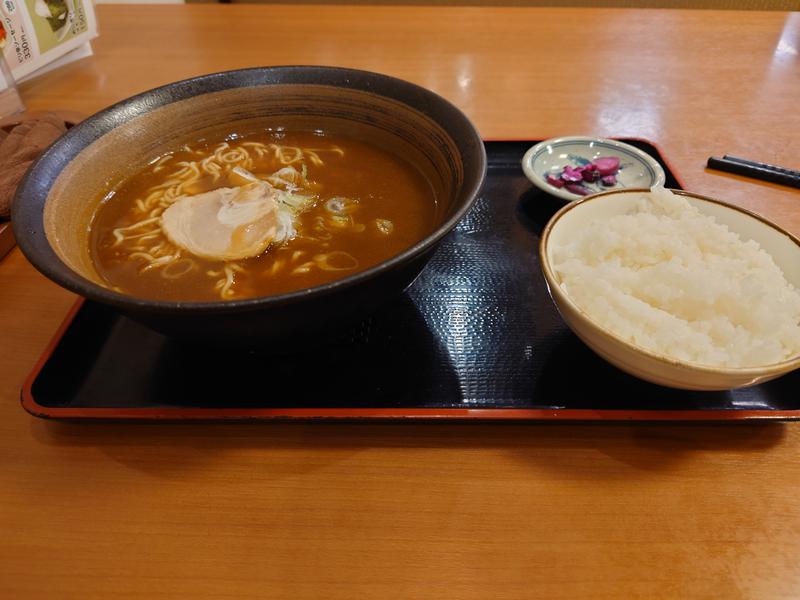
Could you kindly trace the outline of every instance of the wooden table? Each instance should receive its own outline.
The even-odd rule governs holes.
[[[39,276],[16,250],[0,266],[0,598],[344,598],[796,598],[800,593],[800,428],[793,424],[705,425],[571,425],[437,423],[188,425],[49,424],[26,415],[18,405],[18,387],[75,297]],[[377,70],[425,85],[460,105],[487,138],[525,138],[577,133],[646,137],[660,143],[689,188],[754,208],[800,234],[800,192],[703,170],[708,155],[730,153],[799,168],[800,14],[638,10],[195,5],[191,6],[101,6],[96,55],[21,86],[30,109],[70,109],[89,113],[140,90],[197,74],[253,65],[331,64]]]

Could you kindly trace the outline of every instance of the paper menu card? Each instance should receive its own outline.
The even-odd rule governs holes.
[[[12,72],[14,78],[18,81],[51,62],[80,47],[85,46],[88,41],[97,36],[97,25],[92,0],[0,0],[0,48]]]

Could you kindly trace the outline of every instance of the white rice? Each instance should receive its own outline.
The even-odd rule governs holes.
[[[709,366],[752,367],[780,362],[800,352],[800,294],[786,279],[769,254],[754,241],[744,241],[710,216],[704,215],[684,198],[663,189],[641,194],[635,210],[593,223],[568,243],[554,248],[553,264],[566,294],[599,325],[638,346],[676,359]]]

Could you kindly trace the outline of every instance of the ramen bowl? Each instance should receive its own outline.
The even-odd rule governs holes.
[[[465,115],[439,95],[408,82],[375,73],[331,67],[271,67],[224,72],[173,83],[129,98],[83,121],[58,140],[35,163],[19,187],[12,210],[13,227],[20,248],[33,265],[54,282],[82,296],[113,307],[145,325],[169,335],[207,340],[255,343],[307,335],[359,317],[406,289],[423,269],[439,243],[471,207],[484,181],[487,160],[480,136]],[[438,209],[432,229],[398,254],[363,271],[327,283],[287,293],[220,301],[162,300],[145,299],[112,289],[99,274],[89,250],[88,228],[101,199],[118,184],[162,154],[191,140],[219,138],[236,131],[257,129],[266,125],[306,131],[323,130],[372,144],[403,158],[425,176],[436,197]]]
[[[601,229],[614,217],[629,214],[636,207],[638,195],[650,192],[645,189],[607,191],[567,205],[554,215],[546,226],[540,241],[540,261],[550,294],[563,319],[578,337],[600,356],[623,371],[647,381],[668,387],[696,390],[726,390],[759,384],[780,376],[800,367],[800,355],[795,354],[784,359],[746,367],[716,366],[689,361],[666,352],[646,348],[611,327],[585,304],[578,303],[565,284],[558,266],[557,252],[590,228]],[[715,199],[684,191],[674,191],[705,216],[710,216],[736,234],[743,243],[753,239],[782,272],[786,282],[800,290],[800,240],[759,215]],[[742,297],[740,303],[744,310],[756,310]],[[698,282],[706,293],[711,286],[711,280]],[[644,251],[640,244],[638,251]]]

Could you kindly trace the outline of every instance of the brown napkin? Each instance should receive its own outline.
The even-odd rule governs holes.
[[[53,141],[66,132],[65,121],[55,113],[41,113],[35,119],[27,120],[13,127],[9,132],[0,128],[0,219],[8,218],[10,213],[10,205],[18,184],[30,165]]]

